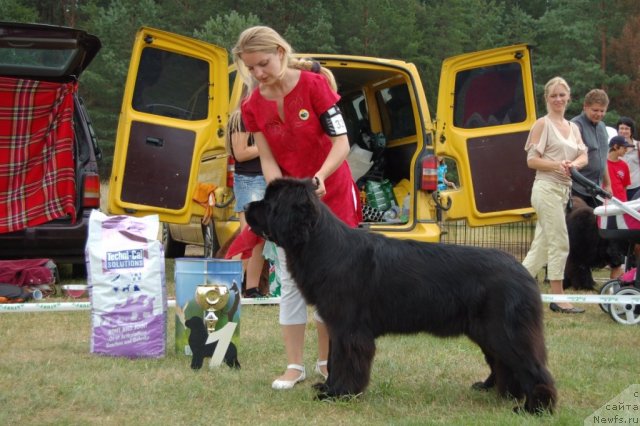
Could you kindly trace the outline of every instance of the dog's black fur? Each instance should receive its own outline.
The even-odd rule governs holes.
[[[628,244],[626,241],[609,240],[601,237],[599,233],[597,221],[592,208],[585,201],[578,197],[572,197],[572,208],[567,212],[566,219],[570,248],[565,268],[563,284],[564,288],[572,287],[576,289],[594,291],[596,286],[592,274],[592,268],[603,268],[608,265],[618,266],[626,253]]]
[[[218,343],[216,342],[205,344],[208,334],[202,318],[194,316],[185,321],[185,325],[191,330],[188,338],[188,342],[192,352],[191,369],[200,369],[203,365],[204,358],[212,356]],[[237,348],[231,341],[223,359],[226,365],[232,368],[241,368],[237,355]]]
[[[543,332],[541,296],[536,282],[514,257],[497,250],[394,239],[347,227],[317,198],[312,181],[284,178],[273,181],[267,188],[264,199],[250,204],[246,213],[247,220],[253,231],[276,243],[285,250],[289,269],[307,302],[315,305],[328,327],[331,338],[328,381],[317,386],[319,399],[361,394],[368,385],[377,337],[385,334],[429,332],[442,337],[464,334],[480,346],[491,371],[487,379],[473,386],[482,389],[496,387],[500,394],[524,399],[524,410],[533,413],[553,410],[557,397],[553,379],[546,367],[546,351]]]

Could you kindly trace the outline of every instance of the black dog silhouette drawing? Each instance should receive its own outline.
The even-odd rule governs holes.
[[[191,369],[199,369],[203,366],[204,358],[212,357],[218,342],[206,344],[208,334],[202,318],[194,316],[185,321],[185,325],[191,330],[188,338],[188,342],[192,352]],[[223,359],[226,365],[232,368],[241,368],[240,364],[238,360],[237,349],[233,342],[231,341]]]

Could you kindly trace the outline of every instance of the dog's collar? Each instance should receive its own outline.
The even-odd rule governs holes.
[[[266,240],[272,241],[271,237],[266,232],[262,232],[259,236]]]
[[[272,238],[270,234],[269,234],[265,231],[264,231],[257,235],[263,239],[267,241],[269,241],[273,242],[277,244]]]

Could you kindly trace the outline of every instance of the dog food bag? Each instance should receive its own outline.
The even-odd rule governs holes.
[[[143,357],[159,358],[165,356],[167,336],[167,303],[163,247],[158,238],[159,222],[157,214],[141,218],[125,216],[108,216],[94,209],[90,217],[89,234],[85,252],[87,265],[88,283],[91,305],[91,318],[92,330],[90,342],[91,353],[132,358]]]

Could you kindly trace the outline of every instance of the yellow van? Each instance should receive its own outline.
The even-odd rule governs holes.
[[[466,219],[471,226],[514,222],[531,217],[530,193],[534,175],[527,167],[523,147],[529,130],[536,118],[530,50],[528,45],[515,45],[446,59],[442,65],[436,117],[432,117],[418,71],[413,64],[399,60],[355,56],[318,54],[308,55],[332,70],[338,83],[341,108],[347,124],[352,151],[349,160],[368,209],[361,227],[393,237],[438,242],[441,236],[440,221],[446,219]],[[204,42],[151,28],[141,28],[136,37],[123,99],[110,185],[109,213],[141,215],[157,213],[165,224],[165,236],[176,242],[170,229],[194,229],[209,246],[204,252],[209,256],[230,238],[239,225],[231,206],[230,167],[224,145],[224,137],[230,105],[234,105],[241,88],[225,49]],[[205,209],[192,199],[200,183],[215,184],[216,201],[211,224],[201,229],[199,220]],[[394,189],[385,199],[376,199],[381,187]],[[398,205],[394,209],[376,205],[381,200]],[[168,255],[183,255],[183,249],[170,251]],[[441,185],[447,176],[450,185]]]

